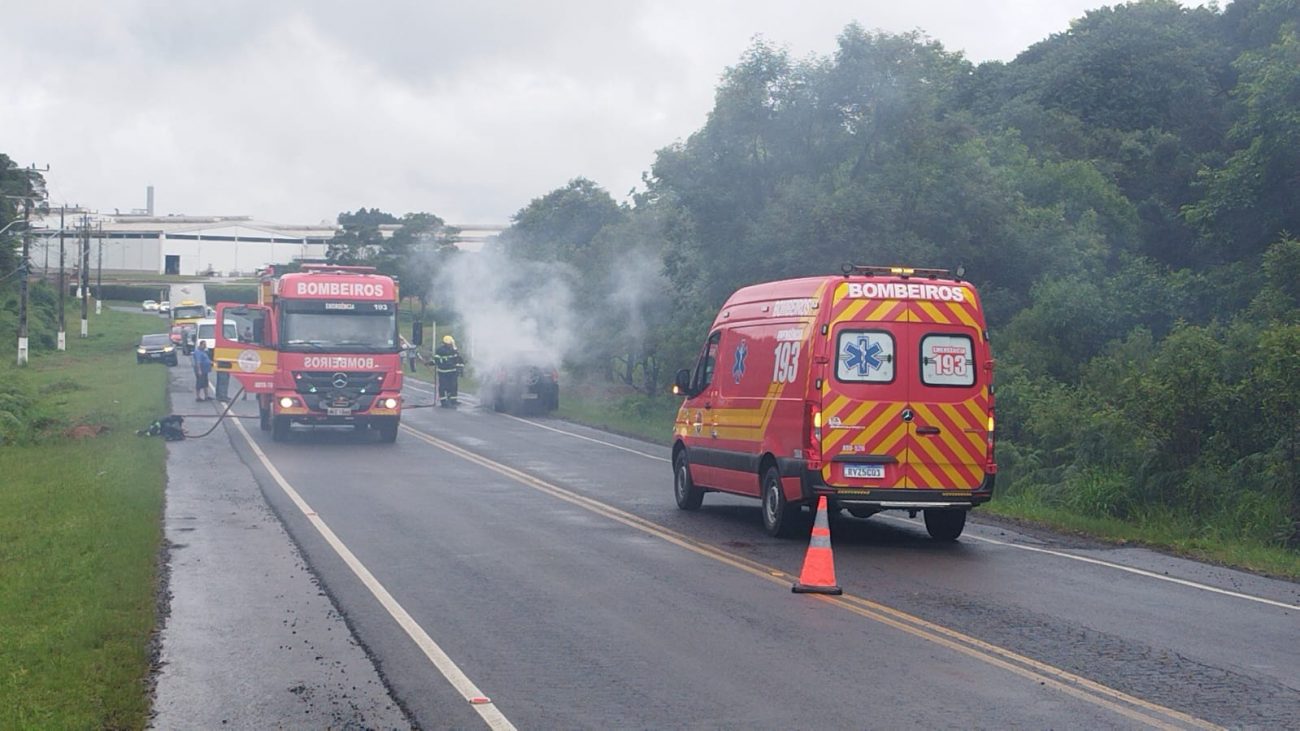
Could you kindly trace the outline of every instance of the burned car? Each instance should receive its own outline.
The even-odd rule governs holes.
[[[559,407],[559,369],[547,359],[519,358],[513,362],[499,365],[489,370],[485,383],[485,393],[482,400],[486,403],[490,403],[495,411],[515,413],[546,413]]]

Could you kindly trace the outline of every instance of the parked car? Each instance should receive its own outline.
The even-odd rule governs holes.
[[[545,413],[558,408],[559,394],[559,371],[548,359],[540,357],[530,358],[524,357],[509,365],[501,365],[493,369],[487,381],[486,401],[491,403],[495,411],[515,413]]]
[[[172,341],[169,333],[161,333],[159,334],[150,334],[142,336],[136,350],[137,356],[137,364],[157,361],[166,363],[170,367],[178,364],[177,347]]]
[[[161,313],[169,313],[171,309],[171,305],[170,301],[164,300],[159,303],[158,310]]]
[[[156,301],[151,299],[147,299],[142,302],[142,311],[149,312],[157,312],[159,309],[159,303]]]

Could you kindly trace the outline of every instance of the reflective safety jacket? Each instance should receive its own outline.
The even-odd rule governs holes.
[[[433,363],[438,373],[458,373],[463,372],[465,363],[461,355],[456,347],[447,343],[443,343],[438,346],[433,357]]]

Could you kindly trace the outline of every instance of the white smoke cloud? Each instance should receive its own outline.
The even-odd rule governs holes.
[[[458,314],[460,332],[453,333],[472,368],[479,374],[489,373],[497,367],[523,363],[559,368],[566,355],[576,342],[572,292],[569,283],[572,273],[558,265],[512,259],[500,247],[490,246],[478,252],[456,255],[440,273],[436,282],[436,297],[449,305]]]

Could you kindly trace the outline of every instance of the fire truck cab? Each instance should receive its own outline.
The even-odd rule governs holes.
[[[927,530],[937,540],[954,541],[964,529],[967,511],[991,498],[995,477],[993,367],[983,313],[974,287],[943,270],[845,265],[842,276],[811,277],[753,285],[734,292],[717,315],[694,368],[677,372],[675,390],[685,396],[674,426],[673,465],[676,503],[684,510],[698,509],[706,492],[719,491],[761,499],[764,528],[772,535],[792,534],[801,508],[826,495],[831,506],[864,518],[882,510],[923,511]]]
[[[276,442],[287,439],[292,424],[349,425],[358,431],[375,430],[386,443],[396,439],[400,421],[402,377],[397,319],[398,283],[368,267],[305,265],[301,271],[278,275],[271,269],[263,274],[257,305],[220,303],[217,313],[215,369],[230,372],[249,393],[257,394],[262,429],[271,431]]]

